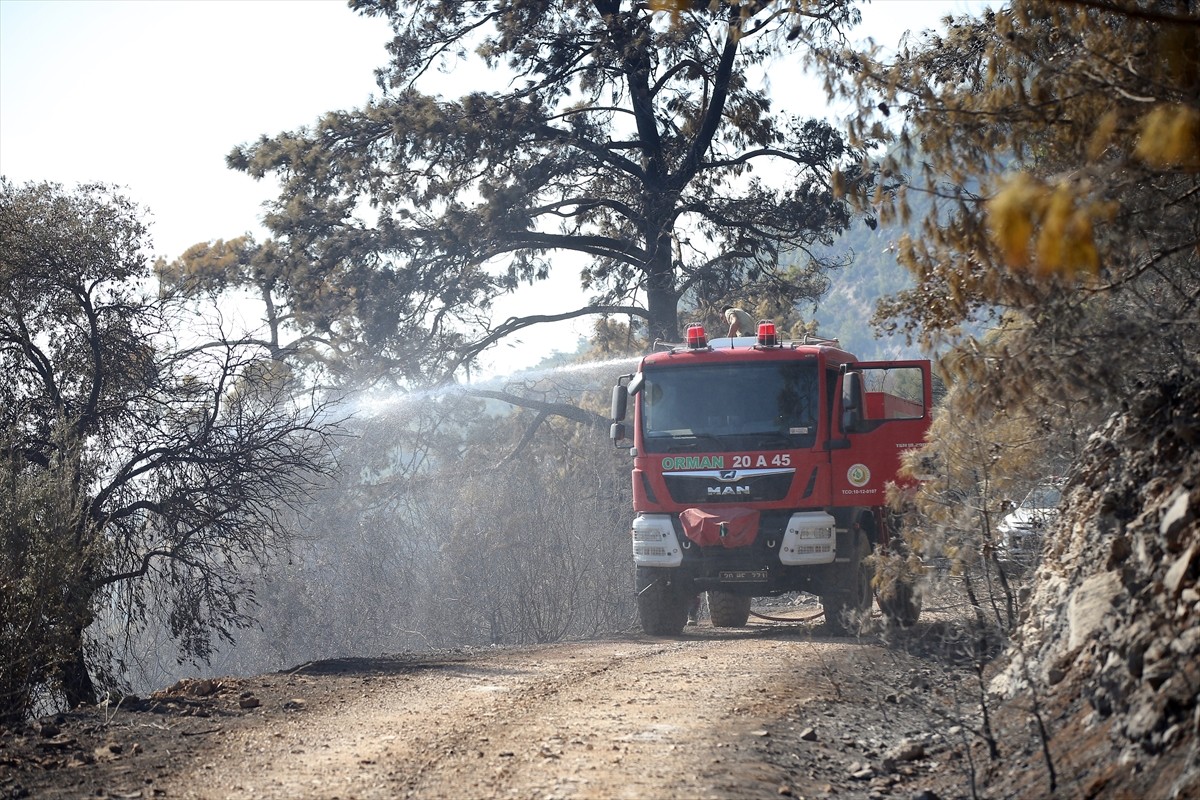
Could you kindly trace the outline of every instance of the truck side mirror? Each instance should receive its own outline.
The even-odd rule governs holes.
[[[861,428],[863,409],[863,390],[861,373],[855,372],[846,372],[843,378],[842,415],[842,429],[848,433],[857,431]]]
[[[613,387],[611,409],[611,419],[615,422],[619,422],[625,419],[627,413],[628,393],[626,385],[618,384]]]
[[[622,441],[626,438],[626,427],[624,423],[620,422],[614,422],[610,427],[610,437],[613,441],[616,444]]]

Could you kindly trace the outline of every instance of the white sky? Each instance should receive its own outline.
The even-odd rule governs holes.
[[[274,185],[225,168],[225,155],[236,145],[315,122],[324,112],[361,106],[376,89],[373,70],[385,64],[389,28],[383,20],[360,17],[335,0],[0,0],[0,173],[13,182],[52,180],[69,187],[92,180],[120,185],[133,200],[148,208],[155,253],[172,259],[197,242],[252,232],[265,239],[258,222],[262,203],[274,195]],[[942,16],[981,5],[967,0],[879,0],[864,10],[863,34],[892,45],[905,30],[935,27]],[[565,276],[565,281],[520,295],[520,304],[502,307],[500,317],[533,309],[549,314],[578,307],[575,276]],[[509,369],[532,364],[547,354],[544,348],[526,345],[504,347],[493,356],[498,368]],[[562,350],[573,351],[577,335],[586,335],[591,326],[585,321],[561,326]],[[542,332],[529,339],[547,342]]]

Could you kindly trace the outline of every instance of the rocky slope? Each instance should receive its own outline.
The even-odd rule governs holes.
[[[1001,671],[991,683],[992,692],[1003,701],[997,720],[998,729],[1032,731],[1025,757],[990,787],[999,795],[1039,796],[1071,787],[1069,797],[1200,797],[1200,585],[1200,380],[1172,376],[1161,385],[1144,391],[1092,438],[1065,497],[1062,523],[1037,573],[1028,613]]]

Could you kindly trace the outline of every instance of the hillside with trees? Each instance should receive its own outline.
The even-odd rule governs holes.
[[[837,339],[844,348],[864,359],[928,357],[919,345],[889,331],[879,329],[873,322],[879,302],[913,287],[912,277],[899,267],[897,261],[899,241],[914,231],[895,224],[870,226],[855,223],[824,250],[827,260],[844,265],[826,273],[827,288],[818,299],[800,302],[798,316],[807,323],[816,322],[816,334]]]

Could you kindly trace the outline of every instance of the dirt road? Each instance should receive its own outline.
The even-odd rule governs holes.
[[[878,639],[825,638],[815,623],[759,624],[735,632],[700,625],[676,640],[644,637],[535,647],[322,662],[259,678],[184,682],[147,700],[63,716],[42,730],[0,738],[0,795],[51,797],[288,798],[604,798],[955,797],[968,795],[961,730],[952,715],[961,714],[967,676],[911,648],[885,647]]]

